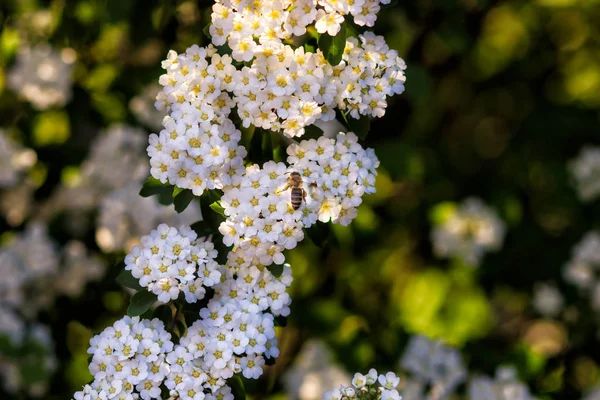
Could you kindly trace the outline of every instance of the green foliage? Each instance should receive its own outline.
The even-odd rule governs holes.
[[[136,316],[140,316],[149,310],[150,308],[157,300],[156,296],[152,293],[146,290],[141,290],[136,293],[131,297],[130,304],[127,310],[127,315],[132,317]]]
[[[341,62],[346,43],[347,34],[346,31],[346,23],[343,23],[337,35],[331,36],[326,33],[320,35],[318,39],[318,48],[322,51],[325,58],[332,66],[338,65]]]
[[[135,279],[131,274],[131,272],[123,269],[119,274],[116,279],[117,282],[127,288],[133,289],[137,291],[146,290],[140,286],[139,281],[136,277]]]
[[[176,188],[173,192],[173,201],[174,207],[177,213],[182,213],[192,201],[195,197],[192,191],[188,189],[182,189]]]

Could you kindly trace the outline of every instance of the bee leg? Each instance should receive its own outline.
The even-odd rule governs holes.
[[[303,199],[304,203],[306,203],[306,199],[307,193],[305,189],[304,188],[302,189],[303,195]]]
[[[290,183],[286,184],[284,188],[275,192],[276,194],[280,194],[280,193],[284,192],[290,188],[290,184],[288,184]]]

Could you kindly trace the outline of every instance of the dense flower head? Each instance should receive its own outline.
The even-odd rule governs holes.
[[[291,268],[288,264],[282,266],[280,275],[276,276],[272,273],[263,265],[243,265],[239,266],[232,258],[237,255],[234,251],[229,253],[229,259],[225,273],[226,279],[221,283],[215,287],[215,293],[218,298],[224,300],[231,299],[245,302],[250,309],[254,312],[263,311],[268,311],[274,315],[288,316],[290,312],[291,299],[286,290],[291,284],[293,279]]]
[[[315,204],[310,197],[301,208],[296,210],[292,207],[290,189],[286,187],[288,168],[282,163],[268,162],[261,168],[257,165],[246,167],[245,172],[234,184],[225,188],[221,202],[227,219],[220,224],[219,231],[224,235],[224,244],[236,246],[229,256],[230,265],[240,268],[255,265],[268,266],[272,264],[284,264],[283,250],[295,247],[304,237],[302,227],[311,225],[310,213],[315,215],[311,220],[316,220]]]
[[[147,320],[141,320],[137,317],[123,317],[98,335],[94,336],[90,341],[88,352],[92,357],[89,367],[90,372],[94,377],[93,383],[74,395],[74,400],[117,399],[129,399],[133,398],[150,399],[160,398],[161,392],[160,386],[169,373],[169,362],[166,358],[172,353],[173,347],[170,334],[166,330],[163,323],[159,319]]]
[[[47,44],[42,44],[34,47],[23,47],[18,53],[16,62],[9,70],[7,77],[7,86],[31,103],[35,109],[42,110],[55,106],[60,107],[65,105],[71,98],[72,72],[76,54],[73,49],[64,49],[60,52],[52,48]]]
[[[489,207],[481,200],[477,198],[467,198],[441,223],[433,228],[431,235],[435,255],[442,258],[455,257],[461,259],[468,265],[478,266],[485,252],[499,250],[503,242],[506,228],[504,223],[498,216],[494,210]]]
[[[32,150],[23,148],[19,145],[10,139],[4,130],[0,129],[0,188],[9,188],[15,186],[20,180],[22,174],[26,171],[36,162],[37,158],[36,153]]]
[[[588,202],[597,198],[600,194],[600,147],[585,146],[581,151],[577,157],[568,164],[569,171],[574,181],[580,200],[584,202]]]
[[[212,9],[210,32],[214,44],[218,46],[228,43],[232,49],[239,46],[252,48],[255,44],[254,38],[258,39],[259,43],[265,45],[279,44],[284,40],[296,36],[305,35],[308,26],[314,25],[318,33],[334,36],[338,33],[346,15],[352,16],[354,23],[360,26],[374,26],[381,4],[389,4],[391,0],[357,0],[351,1],[343,0],[339,1],[321,0],[263,0],[259,1],[249,0],[217,0]]]
[[[220,267],[215,260],[217,253],[212,242],[199,237],[189,226],[183,226],[178,229],[162,223],[149,235],[141,237],[141,246],[135,246],[125,259],[125,269],[132,272],[133,277],[139,279],[140,285],[158,296],[159,302],[167,303],[178,298],[180,293],[184,293],[187,302],[193,303],[204,298],[207,287],[215,286],[221,279]]]
[[[365,400],[370,399],[393,400],[402,400],[397,388],[400,383],[400,378],[396,376],[392,371],[385,374],[378,374],[375,369],[371,369],[366,376],[360,373],[356,373],[352,380],[351,386],[345,386],[341,385],[339,389],[334,389],[323,394],[323,400],[341,400],[352,399]]]
[[[387,97],[404,92],[405,72],[406,66],[404,62],[398,55],[397,51],[388,47],[383,36],[378,36],[371,32],[365,32],[356,38],[352,37],[348,38],[344,52],[342,63],[334,67],[334,74],[337,90],[336,105],[349,116],[358,119],[361,114],[379,118],[384,115],[387,104]]]
[[[249,379],[256,379],[262,375],[262,367],[265,363],[265,358],[273,358],[278,356],[277,341],[275,334],[273,314],[260,312],[250,302],[235,298],[213,300],[200,312],[201,319],[195,322],[189,327],[187,335],[181,339],[180,345],[174,349],[181,357],[204,373],[204,380],[205,388],[215,391],[224,386],[227,379],[238,373]],[[167,387],[172,390],[176,388],[167,383]]]
[[[339,132],[334,139],[321,136],[318,140],[312,139],[291,145],[287,148],[288,160],[291,170],[298,172],[309,186],[308,193],[317,202],[316,211],[318,220],[348,225],[357,215],[357,207],[361,204],[363,194],[375,192],[376,169],[379,165],[379,161],[372,149],[364,149],[358,142],[357,136],[351,132],[345,133]],[[308,215],[305,220],[312,223],[316,221],[312,215]]]
[[[600,234],[596,231],[590,231],[573,247],[571,259],[564,265],[563,274],[566,281],[575,286],[591,298],[592,309],[600,310],[600,281],[599,277],[600,269]]]
[[[401,367],[405,370],[411,373],[412,380],[429,384],[439,395],[448,395],[461,383],[465,380],[467,373],[461,355],[459,351],[444,344],[440,341],[431,340],[425,336],[415,335],[411,337],[400,363]]]
[[[181,55],[171,51],[162,66],[168,72],[159,78],[164,90],[158,94],[156,105],[160,110],[166,110],[171,117],[162,122],[165,128],[158,136],[152,136],[148,151],[153,161],[153,177],[174,184],[177,177],[169,175],[172,162],[190,159],[186,171],[194,166],[205,173],[199,176],[203,182],[207,172],[214,172],[213,181],[221,174],[239,166],[235,164],[229,168],[227,150],[236,152],[239,135],[231,126],[230,113],[234,107],[243,127],[253,126],[282,133],[288,137],[303,136],[306,127],[320,120],[331,120],[335,118],[334,108],[338,107],[350,117],[358,119],[361,115],[384,116],[388,96],[404,92],[404,71],[406,66],[395,50],[389,49],[383,37],[368,32],[348,39],[342,60],[339,65],[333,66],[326,61],[320,50],[314,53],[282,44],[257,44],[249,37],[243,36],[249,44],[241,48],[233,46],[231,55],[220,55],[212,45],[202,48],[194,45]],[[199,194],[204,188],[201,182],[180,187],[193,188],[200,185]],[[189,177],[179,170],[174,172],[182,175],[183,182],[189,182]],[[210,151],[221,153],[206,156]],[[220,188],[221,183],[218,179],[215,187]]]

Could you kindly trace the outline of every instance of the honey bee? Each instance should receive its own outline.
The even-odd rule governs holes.
[[[294,210],[298,210],[303,202],[306,202],[306,190],[302,187],[303,181],[301,175],[297,172],[291,172],[288,178],[287,182],[285,186],[279,193],[283,192],[291,188],[291,204]]]

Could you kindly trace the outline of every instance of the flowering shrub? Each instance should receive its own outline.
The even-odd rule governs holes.
[[[6,0],[0,6],[0,399],[232,399],[255,398],[321,399],[326,398],[478,399],[596,399],[600,393],[598,377],[598,233],[597,112],[600,89],[595,31],[595,10],[589,2],[473,2],[403,2],[368,0],[244,0],[145,2],[127,0],[27,2]],[[372,368],[390,373],[352,376],[349,371],[368,371]]]

